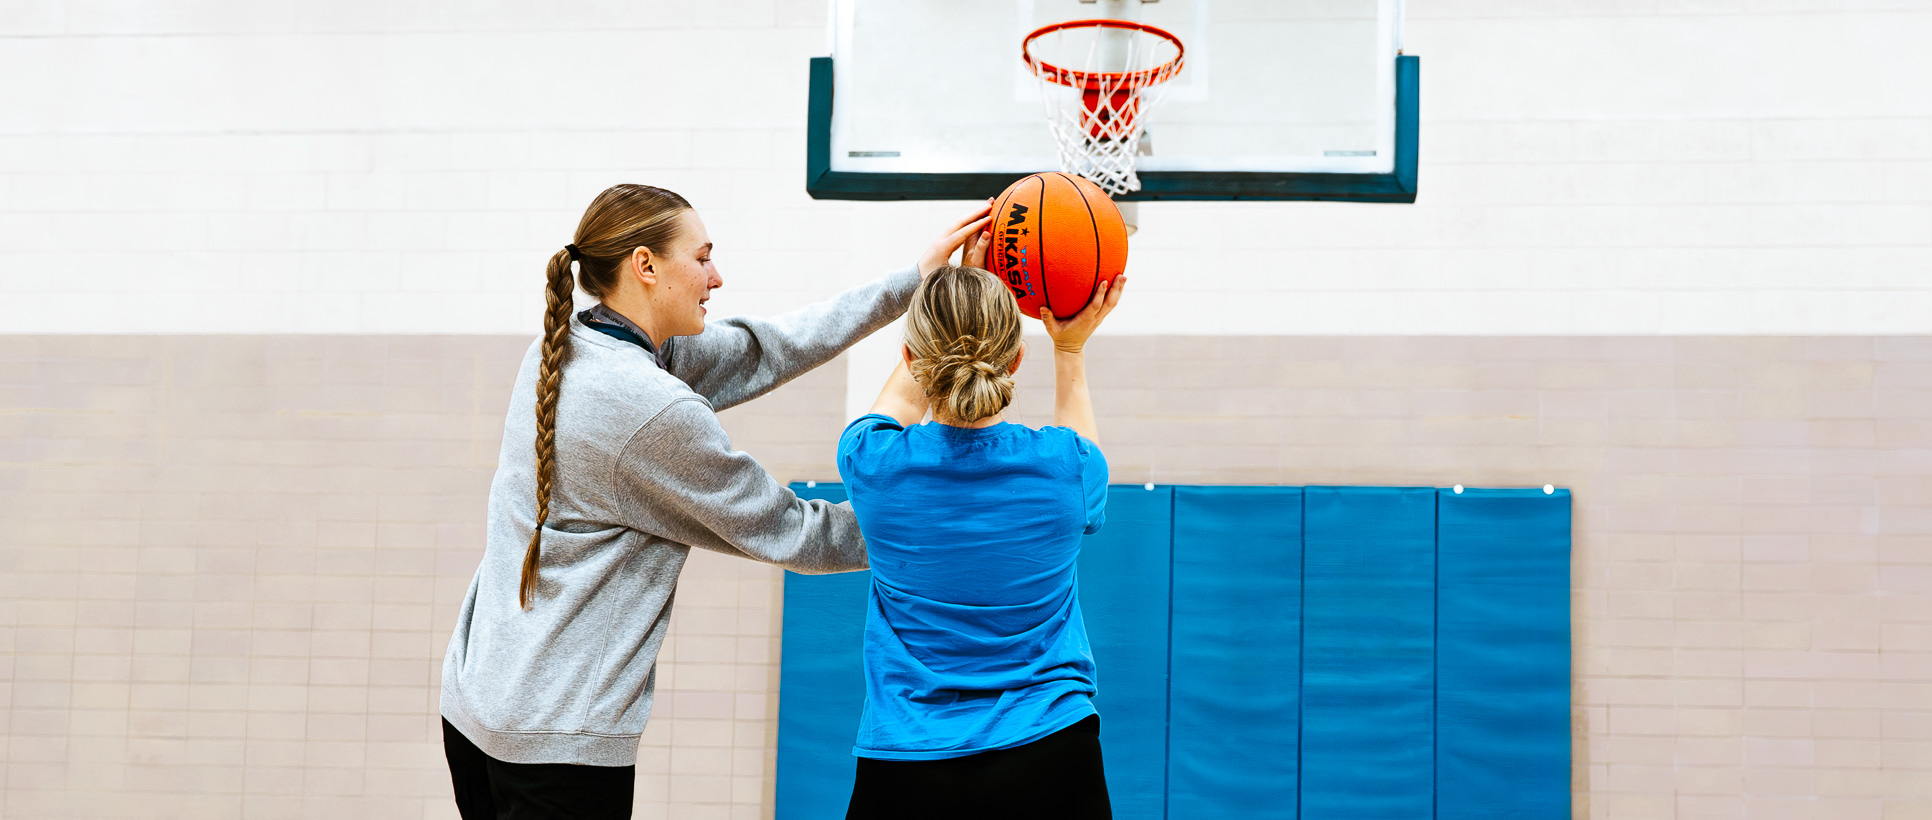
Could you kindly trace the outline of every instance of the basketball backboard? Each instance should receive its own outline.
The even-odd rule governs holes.
[[[1411,202],[1415,199],[1419,59],[1401,53],[1401,0],[986,0],[831,0],[831,56],[812,59],[807,190],[825,199],[976,199],[994,195],[1020,175],[1061,167],[1044,111],[1040,81],[1021,56],[1022,40],[1042,26],[1078,19],[1125,18],[1170,32],[1182,42],[1186,56],[1157,107],[1147,113],[1137,159],[1140,189],[1115,196],[1120,200],[1319,200]]]

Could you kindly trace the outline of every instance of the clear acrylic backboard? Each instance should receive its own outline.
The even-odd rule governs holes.
[[[1061,167],[1043,110],[1042,83],[1021,57],[1021,42],[1046,24],[1093,18],[1129,19],[1168,31],[1184,43],[1186,60],[1146,119],[1137,161],[1141,187],[1116,199],[1307,199],[1413,202],[1415,194],[1416,105],[1419,93],[1419,60],[1401,53],[1401,0],[981,0],[832,0],[830,57],[813,59],[807,189],[814,197],[848,199],[970,199],[994,195],[1019,175]]]

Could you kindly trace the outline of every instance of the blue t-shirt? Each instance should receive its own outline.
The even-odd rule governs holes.
[[[839,444],[838,465],[866,542],[872,576],[863,652],[867,697],[853,754],[865,758],[908,760],[943,759],[1026,744],[1095,714],[1090,700],[1096,689],[1094,664],[1077,597],[1076,564],[1082,535],[1096,532],[1104,520],[1107,466],[1098,446],[1066,427],[1030,428],[1008,422],[974,430],[931,423],[905,428],[884,415],[866,415],[847,427]]]

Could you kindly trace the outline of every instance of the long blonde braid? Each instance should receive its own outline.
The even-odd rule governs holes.
[[[579,283],[589,295],[603,299],[616,289],[624,264],[639,247],[667,253],[677,238],[679,214],[692,206],[675,192],[649,186],[622,184],[604,190],[589,206],[579,224],[573,245],[552,255],[546,269],[546,301],[543,342],[536,387],[536,521],[522,562],[518,599],[520,608],[529,609],[537,593],[543,529],[549,517],[555,467],[557,413],[565,362],[569,352],[570,319],[574,308],[574,288]],[[577,261],[579,282],[572,282],[571,262]]]

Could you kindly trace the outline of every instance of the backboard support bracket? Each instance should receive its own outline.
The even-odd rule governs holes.
[[[1418,184],[1419,96],[1420,57],[1398,54],[1395,69],[1395,137],[1393,170],[1381,174],[1228,172],[1140,172],[1141,190],[1116,197],[1116,201],[1332,201],[1414,203]],[[884,173],[831,171],[831,141],[834,60],[829,56],[811,58],[807,142],[807,193],[815,199],[850,200],[980,200],[995,196],[1024,173]]]

